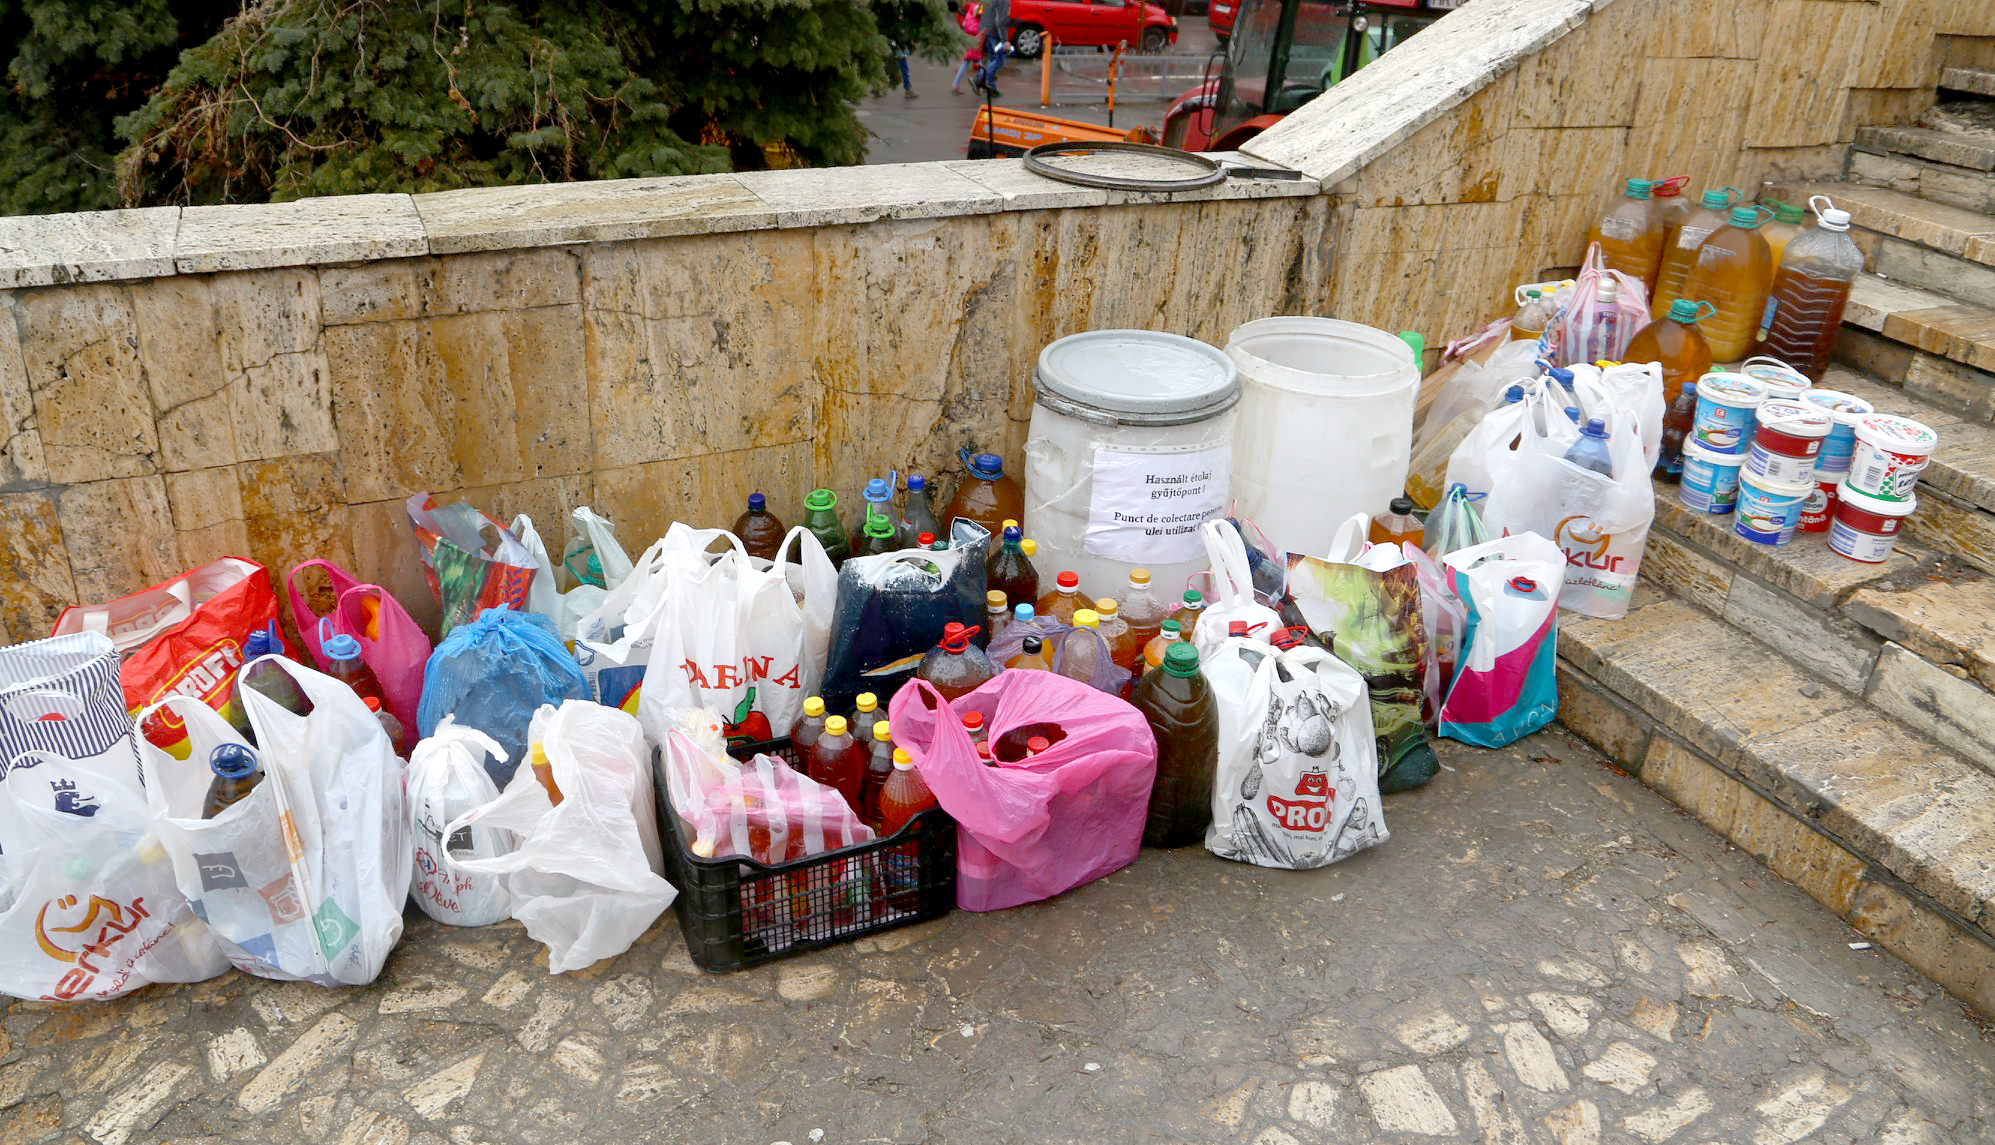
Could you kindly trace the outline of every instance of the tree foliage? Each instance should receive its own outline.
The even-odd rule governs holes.
[[[10,213],[154,204],[276,200],[371,191],[425,191],[477,185],[682,174],[790,163],[858,163],[866,147],[853,104],[885,83],[889,37],[939,59],[955,48],[938,0],[738,0],[619,0],[602,3],[460,0],[247,0],[224,20],[205,6],[166,0],[0,0],[0,37],[17,32],[0,122],[0,209]]]

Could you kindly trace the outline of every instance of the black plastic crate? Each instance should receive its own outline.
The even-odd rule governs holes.
[[[945,915],[955,906],[958,847],[955,820],[939,808],[922,812],[891,837],[778,864],[766,864],[738,856],[705,859],[695,856],[669,801],[669,789],[660,770],[655,783],[668,878],[680,892],[673,903],[693,962],[705,971],[740,969]],[[803,770],[787,738],[728,749],[739,760],[767,753]]]

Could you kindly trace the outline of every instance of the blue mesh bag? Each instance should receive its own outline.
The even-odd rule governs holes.
[[[472,622],[453,629],[436,648],[426,664],[417,725],[423,738],[432,735],[444,715],[454,716],[457,723],[486,733],[507,750],[505,761],[486,756],[485,767],[502,790],[526,754],[530,719],[541,705],[588,698],[586,678],[548,620],[541,615],[504,609],[487,609]]]

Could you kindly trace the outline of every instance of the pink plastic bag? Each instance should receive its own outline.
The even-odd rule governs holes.
[[[331,615],[334,630],[354,636],[361,646],[363,660],[380,683],[386,708],[412,734],[416,728],[425,668],[433,647],[427,635],[397,600],[382,586],[360,582],[353,574],[326,560],[302,561],[290,571],[287,584],[293,618],[303,644],[321,672],[329,666],[321,645],[319,616],[312,611],[299,584],[299,573],[310,568],[324,569],[337,601]]]
[[[692,851],[702,858],[743,856],[765,863],[779,863],[874,840],[875,832],[860,822],[838,790],[818,783],[774,756],[761,755],[742,763],[724,762],[703,750],[685,733],[675,728],[667,732],[660,747],[672,808],[693,831]]]
[[[1620,361],[1634,333],[1649,322],[1649,301],[1644,281],[1607,267],[1598,242],[1590,244],[1575,286],[1546,333],[1553,338],[1557,364],[1568,366],[1577,362]]]
[[[1118,870],[1134,860],[1139,850],[1157,765],[1155,740],[1146,721],[1134,708],[1083,683],[1049,672],[1005,672],[949,706],[927,681],[912,680],[893,697],[889,712],[897,743],[909,752],[930,789],[959,826],[957,906],[967,910],[992,911],[1048,898]],[[1002,762],[993,768],[980,763],[959,716],[972,711],[983,714],[996,755]],[[1012,741],[1040,734],[1053,741],[1045,751],[1024,760]]]

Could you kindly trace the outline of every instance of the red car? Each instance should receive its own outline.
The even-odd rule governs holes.
[[[1040,56],[1049,38],[1058,46],[1113,46],[1126,43],[1132,50],[1161,51],[1177,41],[1177,22],[1160,6],[1143,0],[1012,0],[1010,15],[1012,26],[1011,42],[1018,57],[1029,59]]]

